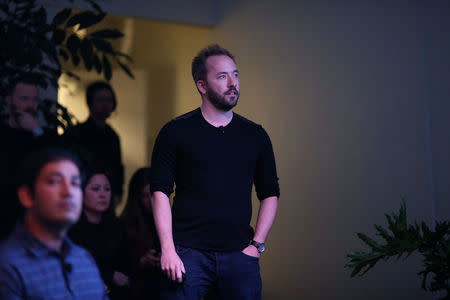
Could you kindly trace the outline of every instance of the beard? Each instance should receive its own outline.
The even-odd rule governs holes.
[[[221,95],[208,87],[207,87],[206,91],[206,95],[213,106],[217,109],[225,112],[230,110],[237,105],[238,100],[240,95],[240,93],[235,87],[231,88],[226,92],[222,95]],[[229,97],[230,101],[225,98],[232,92],[235,92],[235,95]]]

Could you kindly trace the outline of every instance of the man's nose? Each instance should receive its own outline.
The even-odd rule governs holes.
[[[66,196],[70,196],[72,193],[72,187],[70,183],[71,182],[69,182],[65,180],[63,180],[61,184],[62,187],[61,187],[63,195]]]
[[[237,78],[236,78],[232,76],[228,76],[227,79],[228,77],[228,83],[227,81],[228,87],[235,87],[237,82]]]

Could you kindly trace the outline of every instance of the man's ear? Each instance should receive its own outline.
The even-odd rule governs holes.
[[[206,82],[203,80],[198,80],[196,83],[197,88],[202,95],[206,94]]]
[[[33,199],[31,189],[27,186],[23,185],[19,187],[17,192],[20,203],[27,209],[31,208],[33,205]]]

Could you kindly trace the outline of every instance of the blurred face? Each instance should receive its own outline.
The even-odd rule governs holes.
[[[101,89],[94,92],[91,103],[89,107],[91,115],[96,119],[102,120],[106,120],[111,114],[113,110],[114,103],[113,96],[112,92],[108,89]]]
[[[41,170],[35,182],[34,191],[29,191],[24,194],[20,191],[27,188],[23,187],[19,188],[19,199],[27,210],[26,213],[31,215],[36,221],[49,226],[69,226],[77,222],[81,212],[82,204],[82,193],[80,173],[78,168],[71,160],[63,160],[47,163]]]
[[[18,83],[15,88],[11,96],[5,97],[6,102],[10,109],[12,116],[14,117],[19,114],[24,113],[28,113],[34,116],[37,114],[38,108],[38,88],[34,85],[22,83]]]
[[[209,101],[218,109],[224,111],[230,111],[237,103],[240,95],[239,74],[235,62],[230,57],[223,55],[216,55],[208,58],[206,62],[207,68],[207,73],[205,85],[205,93]]]
[[[84,210],[95,213],[101,213],[105,212],[108,208],[110,204],[111,198],[111,188],[110,183],[108,179],[105,175],[101,174],[97,174],[92,176],[86,186],[84,196],[83,202],[84,206]]]
[[[152,212],[151,199],[150,185],[148,184],[142,188],[142,189],[139,196],[141,202],[144,208],[145,207],[147,211],[147,212],[151,213]]]

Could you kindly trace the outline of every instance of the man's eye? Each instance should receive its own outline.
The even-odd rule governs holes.
[[[75,181],[72,181],[72,185],[75,187],[81,187],[81,181],[77,180],[73,180]]]
[[[234,76],[234,77],[238,78],[236,77],[239,77],[239,73],[235,73]]]
[[[54,185],[52,184],[58,184],[60,181],[60,179],[56,178],[50,178],[47,180],[47,183]]]

